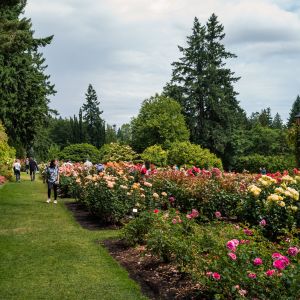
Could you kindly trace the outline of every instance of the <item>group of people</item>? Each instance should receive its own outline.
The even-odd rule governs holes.
[[[30,173],[31,182],[35,180],[35,175],[38,170],[38,166],[36,161],[31,157],[29,158],[30,159],[26,158],[25,163],[25,169],[27,174]],[[19,159],[16,159],[13,165],[13,169],[15,177],[16,177],[16,182],[20,182],[21,176],[21,164]]]

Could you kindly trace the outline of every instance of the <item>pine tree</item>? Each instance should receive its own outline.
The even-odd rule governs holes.
[[[101,117],[102,112],[99,108],[100,103],[97,96],[96,92],[93,88],[91,84],[89,84],[88,89],[86,95],[86,103],[83,104],[82,110],[84,114],[83,119],[85,123],[87,129],[88,139],[90,143],[98,148],[105,143],[105,126],[104,121]]]
[[[283,122],[279,114],[277,112],[272,122],[272,128],[277,129],[283,129]]]
[[[117,142],[117,137],[116,126],[115,124],[112,126],[108,124],[106,125],[105,138],[105,142],[106,144],[113,143]]]
[[[272,125],[272,120],[271,111],[270,107],[267,108],[262,110],[258,117],[258,122],[259,122],[261,126],[266,127],[271,127]]]
[[[290,112],[289,118],[287,123],[287,127],[290,128],[292,127],[295,122],[295,117],[299,112],[300,114],[300,97],[298,94],[297,97],[294,103],[293,104],[292,108]]]
[[[42,38],[34,38],[32,26],[30,19],[21,17],[26,4],[26,0],[4,0],[0,2],[0,119],[6,126],[10,144],[18,145],[27,149],[32,148],[37,131],[44,125],[48,117],[49,111],[48,105],[49,101],[48,96],[55,93],[54,86],[49,83],[49,76],[44,74],[46,67],[44,58],[38,49],[51,43],[53,36]]]
[[[214,13],[209,19],[206,26],[202,26],[196,17],[194,23],[192,35],[187,38],[187,48],[179,47],[180,52],[184,55],[178,61],[172,64],[174,68],[171,82],[167,84],[164,90],[164,94],[174,98],[181,103],[191,134],[191,140],[211,150],[223,158],[225,166],[230,164],[231,146],[231,137],[235,129],[246,119],[245,114],[240,107],[236,98],[237,94],[234,90],[233,84],[238,81],[239,77],[234,77],[234,73],[226,67],[225,60],[237,57],[226,50],[222,42],[225,36],[224,31],[224,27],[219,23]]]

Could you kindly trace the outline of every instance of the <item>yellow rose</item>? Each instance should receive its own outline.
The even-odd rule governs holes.
[[[278,202],[278,204],[279,206],[284,207],[285,206],[285,202],[282,201]]]

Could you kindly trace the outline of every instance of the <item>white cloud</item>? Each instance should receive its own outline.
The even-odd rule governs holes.
[[[121,124],[128,121],[138,110],[142,101],[160,91],[171,75],[171,62],[177,60],[180,54],[176,45],[184,45],[186,36],[190,35],[194,16],[204,24],[213,12],[217,14],[221,23],[225,26],[226,37],[225,42],[228,49],[238,55],[238,58],[229,62],[230,67],[242,78],[236,86],[240,93],[239,97],[241,104],[249,113],[270,106],[274,114],[277,110],[285,119],[288,115],[289,110],[299,91],[300,65],[300,18],[299,7],[291,0],[151,0],[101,0],[97,1],[87,0],[28,0],[26,15],[31,17],[37,36],[55,35],[53,43],[43,50],[49,66],[48,71],[51,75],[58,91],[57,96],[52,99],[52,106],[56,108],[65,116],[74,115],[82,104],[88,83],[92,83],[98,93],[107,123]]]

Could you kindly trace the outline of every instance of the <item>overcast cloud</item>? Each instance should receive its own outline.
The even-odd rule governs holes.
[[[298,0],[160,0],[50,0],[28,0],[26,15],[32,19],[36,38],[54,34],[54,39],[51,45],[42,50],[48,65],[47,71],[56,87],[57,93],[51,100],[51,107],[57,109],[64,118],[76,114],[83,103],[88,84],[92,83],[98,95],[105,120],[109,123],[119,125],[130,121],[131,117],[137,114],[143,100],[161,91],[166,82],[170,80],[172,68],[170,64],[181,56],[176,45],[185,45],[186,36],[190,35],[194,17],[198,17],[201,23],[205,23],[212,13],[217,14],[221,23],[225,26],[225,42],[227,49],[236,54],[239,58],[229,61],[228,65],[241,79],[236,85],[240,105],[249,113],[271,106],[273,116],[278,111],[284,120],[288,117],[292,104],[300,92],[300,4]]]

